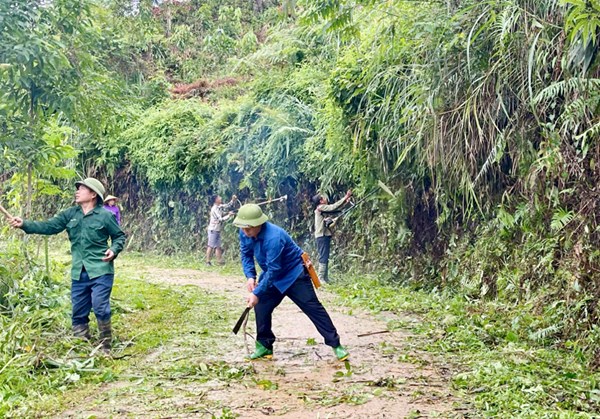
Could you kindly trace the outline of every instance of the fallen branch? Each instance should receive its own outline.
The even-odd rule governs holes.
[[[344,383],[349,384],[365,384],[374,385],[376,381],[375,380],[371,380],[366,379],[362,380],[350,380],[344,381]]]
[[[379,334],[388,333],[391,331],[387,330],[383,330],[385,331],[379,331],[362,334],[358,334],[357,337],[364,337]]]
[[[250,355],[251,353],[248,343],[248,341],[247,337],[249,336],[252,338],[254,337],[248,333],[246,329],[247,329],[247,325],[249,316],[249,314],[247,314],[244,319],[242,327],[243,331],[244,343],[247,354]]]

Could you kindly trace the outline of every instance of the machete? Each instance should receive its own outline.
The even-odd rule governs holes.
[[[235,334],[237,334],[245,319],[249,314],[251,308],[250,307],[246,307],[242,314],[233,328],[232,331]]]

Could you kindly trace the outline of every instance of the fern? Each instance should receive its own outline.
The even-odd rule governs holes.
[[[559,209],[553,214],[550,227],[552,231],[557,232],[563,229],[567,225],[571,222],[574,217],[573,211],[568,211],[564,209]]]
[[[550,337],[558,333],[562,328],[562,324],[555,324],[535,331],[529,334],[529,339],[537,342],[541,342],[546,340]]]
[[[573,78],[566,80],[562,80],[554,83],[540,91],[535,97],[533,101],[534,104],[538,104],[544,101],[556,100],[568,94],[572,94],[592,89],[600,89],[600,79],[596,78]]]
[[[593,125],[581,134],[576,136],[575,137],[576,140],[582,140],[586,141],[590,139],[596,139],[600,133],[600,122]]]

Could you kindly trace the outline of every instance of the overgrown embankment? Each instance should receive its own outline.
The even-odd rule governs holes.
[[[75,172],[99,176],[122,201],[131,248],[152,248],[168,253],[203,247],[209,196],[237,194],[243,201],[288,194],[287,205],[267,209],[273,219],[310,245],[311,210],[307,199],[318,189],[333,195],[352,187],[358,199],[378,189],[338,226],[332,264],[337,270],[356,267],[380,274],[386,281],[468,302],[466,324],[472,325],[486,351],[519,343],[536,352],[570,350],[593,372],[599,364],[600,229],[597,217],[600,148],[598,144],[600,87],[597,37],[600,19],[598,3],[569,0],[456,0],[445,2],[379,2],[360,0],[286,2],[280,10],[273,1],[241,2],[234,0],[170,2],[155,10],[143,1],[137,14],[126,1],[57,0],[40,7],[37,2],[1,1],[0,16],[10,30],[3,31],[0,50],[0,126],[2,202],[16,213],[39,219],[69,205]],[[23,277],[43,278],[43,269],[10,252],[0,260],[9,276],[7,300],[20,293]],[[48,292],[33,296],[26,308],[55,303],[53,282],[48,279]],[[594,389],[583,379],[587,403],[593,407]],[[9,339],[7,360],[13,359],[18,333]],[[567,371],[560,382],[569,388],[578,372]],[[505,313],[490,325],[490,311]],[[233,230],[227,230],[226,243],[235,243]],[[585,410],[587,405],[570,404],[569,408]],[[456,332],[451,320],[445,333]]]
[[[448,2],[446,9],[434,3],[340,1],[335,6],[311,0],[297,7],[298,19],[258,13],[268,36],[255,28],[256,40],[250,49],[238,48],[239,60],[227,70],[237,83],[217,83],[224,74],[213,72],[214,82],[199,83],[181,72],[171,72],[172,80],[186,80],[176,91],[192,92],[203,86],[221,86],[193,98],[158,101],[132,114],[133,122],[102,142],[89,142],[85,157],[105,164],[110,182],[126,206],[133,245],[177,252],[181,246],[203,248],[210,194],[238,195],[242,201],[287,194],[290,198],[285,205],[266,208],[275,221],[289,228],[298,240],[311,246],[312,210],[308,199],[317,189],[334,194],[353,187],[357,200],[377,190],[338,226],[332,264],[344,270],[355,264],[388,277],[391,281],[428,289],[443,289],[472,299],[493,300],[544,314],[545,322],[538,323],[539,344],[557,347],[574,340],[583,350],[591,368],[598,364],[596,329],[600,288],[598,201],[598,100],[600,96],[595,38],[600,12],[595,5],[568,1],[465,1]],[[195,30],[194,18],[179,11],[175,20],[180,30]],[[188,63],[181,51],[173,47],[168,57]],[[231,244],[235,231],[225,230]]]

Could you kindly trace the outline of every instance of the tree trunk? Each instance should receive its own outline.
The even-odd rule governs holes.
[[[27,192],[26,203],[25,218],[31,218],[32,208],[33,183],[32,175],[33,169],[33,163],[29,162],[27,170]]]
[[[166,38],[170,37],[171,33],[172,25],[172,18],[171,5],[168,3],[166,6]]]

